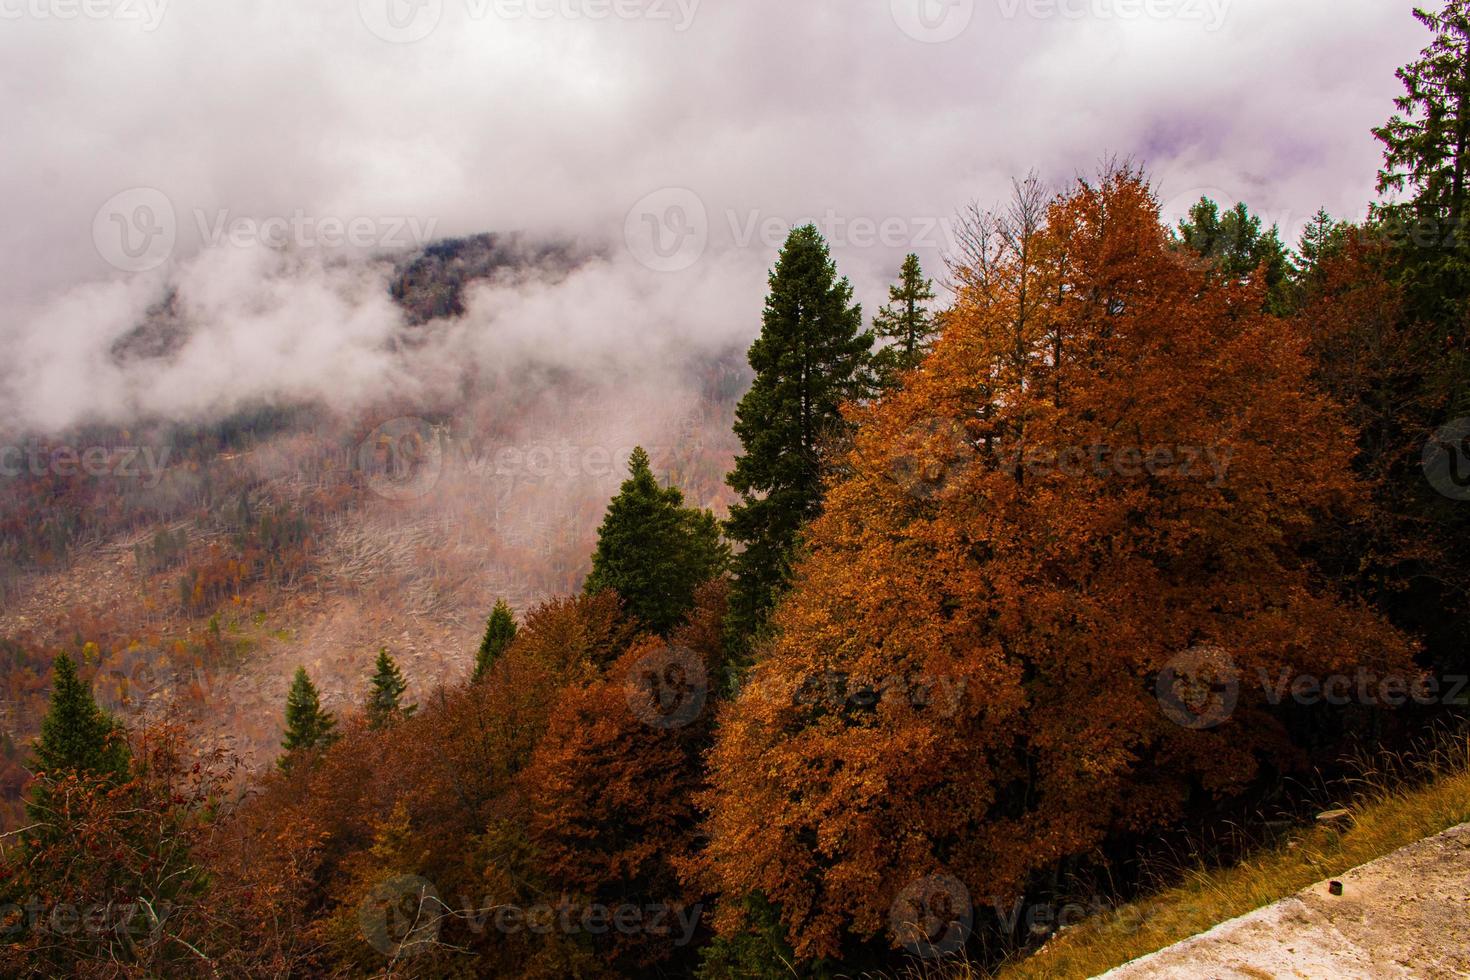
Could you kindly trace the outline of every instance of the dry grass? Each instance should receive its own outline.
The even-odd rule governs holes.
[[[1233,866],[1219,869],[1196,868],[1185,872],[1177,884],[1131,904],[1083,922],[1056,937],[1035,954],[1006,964],[997,975],[1002,980],[1033,978],[1087,978],[1204,931],[1429,836],[1470,821],[1470,738],[1461,735],[1441,740],[1435,749],[1411,760],[1401,757],[1380,759],[1362,766],[1362,775],[1347,788],[1353,798],[1343,803],[1352,813],[1352,824],[1342,831],[1321,825],[1307,828]],[[957,964],[944,976],[957,979],[983,976],[975,968]]]

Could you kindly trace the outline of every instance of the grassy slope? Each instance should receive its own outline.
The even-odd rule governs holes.
[[[1190,871],[1179,884],[1107,914],[1091,918],[1057,937],[1036,954],[1010,963],[999,972],[1000,979],[1090,977],[1194,935],[1429,836],[1470,821],[1470,740],[1460,739],[1437,751],[1432,765],[1439,775],[1419,785],[1374,783],[1371,773],[1362,796],[1349,806],[1353,814],[1352,827],[1340,832],[1327,826],[1312,827],[1229,868]]]

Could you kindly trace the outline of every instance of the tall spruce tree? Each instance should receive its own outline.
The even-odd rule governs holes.
[[[278,764],[283,771],[292,768],[299,753],[329,746],[338,738],[335,717],[321,707],[319,693],[303,667],[298,667],[288,694],[286,706],[286,729],[282,744],[285,751]]]
[[[130,752],[120,724],[107,712],[98,706],[91,692],[78,676],[76,665],[70,657],[62,653],[53,661],[53,684],[48,711],[41,724],[41,733],[32,746],[31,769],[44,775],[33,787],[26,809],[31,820],[47,824],[53,813],[52,785],[56,779],[75,774],[119,781],[125,779],[129,768]]]
[[[406,682],[400,669],[385,646],[379,652],[375,666],[375,673],[371,679],[365,709],[365,713],[370,729],[379,730],[386,727],[394,720],[411,716],[417,709],[417,705],[403,706],[401,700],[406,688]]]
[[[889,287],[889,304],[881,308],[873,322],[873,330],[876,337],[890,342],[874,353],[874,372],[879,389],[889,389],[896,386],[900,375],[917,367],[926,355],[938,331],[934,318],[926,305],[935,298],[932,281],[924,277],[918,257],[909,253],[902,266],[898,283]]]
[[[1416,8],[1413,15],[1434,35],[1417,60],[1397,70],[1405,92],[1394,101],[1398,112],[1373,133],[1384,146],[1384,165],[1379,174],[1379,190],[1405,192],[1409,199],[1375,208],[1380,231],[1397,244],[1399,266],[1394,276],[1404,287],[1414,315],[1440,324],[1448,346],[1444,361],[1456,361],[1445,374],[1453,385],[1462,384],[1467,345],[1460,325],[1470,303],[1470,230],[1465,229],[1470,205],[1470,78],[1470,0],[1448,0],[1438,13]]]
[[[1435,35],[1418,60],[1397,70],[1406,92],[1394,100],[1398,113],[1373,133],[1385,147],[1385,163],[1379,175],[1379,190],[1409,191],[1413,197],[1413,209],[1419,218],[1447,224],[1450,229],[1459,230],[1464,219],[1467,199],[1467,152],[1470,142],[1470,0],[1448,0],[1441,11],[1432,12],[1416,8],[1413,15]]]
[[[510,645],[516,634],[517,629],[512,609],[503,598],[498,599],[487,622],[486,629],[476,656],[472,680],[477,682],[483,679],[493,665]]]
[[[662,635],[678,625],[693,607],[697,586],[725,572],[729,559],[728,547],[721,541],[719,525],[710,511],[685,507],[682,493],[676,487],[660,487],[651,470],[648,454],[641,447],[634,450],[629,463],[630,475],[609,505],[598,534],[598,541],[584,589],[589,596],[610,588],[622,598],[626,609],[647,627]]]
[[[770,276],[761,334],[750,348],[748,360],[756,375],[751,388],[738,405],[734,429],[744,448],[726,482],[741,496],[726,521],[726,534],[744,547],[734,560],[736,579],[731,595],[726,639],[737,658],[746,653],[787,584],[801,528],[819,513],[822,499],[823,445],[847,432],[840,405],[862,395],[869,376],[873,335],[864,329],[861,307],[852,303],[852,288],[845,278],[839,279],[826,242],[814,225],[793,229]]]

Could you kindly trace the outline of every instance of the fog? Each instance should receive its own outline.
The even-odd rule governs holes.
[[[471,365],[505,376],[533,362],[631,379],[649,393],[669,383],[663,366],[750,341],[758,329],[766,272],[790,225],[816,220],[870,315],[906,252],[917,252],[931,274],[941,274],[951,218],[965,203],[1003,198],[1010,178],[1034,169],[1057,187],[1114,154],[1145,164],[1171,217],[1205,192],[1226,202],[1243,199],[1291,238],[1317,206],[1357,218],[1370,200],[1380,153],[1368,129],[1392,113],[1393,71],[1423,44],[1420,28],[1396,5],[1373,0],[890,0],[821,5],[777,0],[367,0],[311,5],[282,0],[0,0],[0,123],[6,220],[0,223],[0,408],[11,424],[38,431],[141,414],[191,418],[251,401],[323,398],[346,410],[387,395],[410,398]],[[463,315],[408,352],[394,343],[403,317],[387,293],[396,261],[433,240],[489,230],[572,244],[585,261],[569,273],[514,276],[469,289]],[[110,352],[172,290],[189,338],[171,357],[119,362]]]

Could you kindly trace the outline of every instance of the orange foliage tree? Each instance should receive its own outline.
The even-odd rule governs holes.
[[[592,907],[623,911],[625,924],[621,929],[603,923],[587,938],[603,951],[602,961],[642,972],[680,957],[691,963],[703,906],[680,882],[676,866],[693,858],[697,847],[695,795],[703,786],[702,756],[713,732],[713,683],[723,669],[722,638],[726,585],[718,580],[701,587],[688,622],[667,639],[644,637],[590,684],[571,686],[563,695],[523,777],[531,808],[531,840],[542,872],[581,914]]]
[[[724,712],[711,763],[704,884],[724,895],[717,924],[726,935],[740,932],[744,897],[773,902],[799,958],[833,957],[881,933],[901,943],[903,896],[940,876],[954,876],[976,897],[1017,897],[1035,874],[1117,835],[1161,826],[1194,804],[1244,789],[1263,765],[1295,761],[1260,680],[1283,672],[1328,675],[1362,664],[1384,671],[1408,670],[1409,644],[1363,605],[1339,596],[1302,552],[1320,522],[1359,515],[1366,499],[1348,464],[1354,437],[1339,408],[1312,387],[1305,338],[1294,325],[1262,313],[1261,282],[1212,282],[1171,253],[1154,198],[1140,173],[1118,168],[1051,201],[1029,180],[1003,215],[978,215],[967,225],[957,295],[936,350],[895,396],[856,412],[860,427],[821,517],[807,531],[810,553],[775,621],[779,631],[736,702]]]

